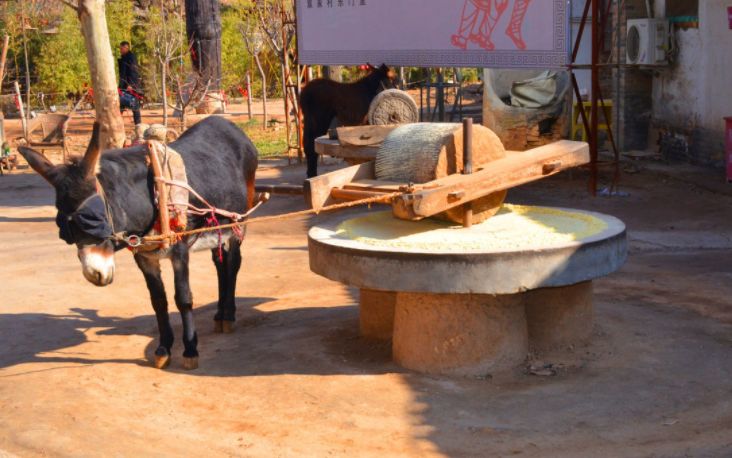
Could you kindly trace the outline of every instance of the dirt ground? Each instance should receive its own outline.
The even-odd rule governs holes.
[[[128,252],[117,254],[117,275],[113,285],[99,289],[84,281],[74,249],[57,239],[52,189],[40,178],[24,169],[0,178],[0,430],[0,456],[524,456],[571,457],[602,456],[711,457],[732,456],[732,188],[722,183],[721,172],[646,161],[625,163],[620,197],[592,197],[585,192],[587,175],[578,170],[510,192],[511,202],[553,205],[596,210],[618,216],[628,224],[630,247],[628,263],[618,273],[596,281],[596,322],[592,344],[555,354],[535,356],[559,368],[556,376],[539,377],[522,373],[480,380],[427,376],[405,371],[391,362],[388,346],[358,338],[357,291],[314,275],[308,268],[306,229],[329,216],[255,225],[249,228],[237,293],[238,324],[232,335],[213,334],[216,289],[215,270],[208,252],[192,255],[191,271],[201,354],[199,369],[188,373],[182,369],[182,344],[176,342],[172,367],[162,372],[149,364],[156,344],[156,325],[143,280]],[[270,160],[261,164],[260,182],[301,182],[305,169]],[[276,214],[305,207],[299,197],[275,197],[261,214]],[[168,264],[164,272],[172,304],[172,275]],[[182,333],[177,311],[173,318],[175,333]]]

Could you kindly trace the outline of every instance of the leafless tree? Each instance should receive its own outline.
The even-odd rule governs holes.
[[[293,4],[284,0],[258,0],[254,5],[250,13],[270,48],[277,57],[280,68],[280,74],[286,123],[286,129],[288,141],[288,153],[290,148],[291,120],[294,120],[298,140],[296,148],[301,155],[299,144],[301,132],[298,90],[300,79],[299,69],[293,57],[296,55],[295,44],[296,30],[294,16]],[[290,118],[290,107],[295,114],[294,118]]]
[[[184,47],[184,37],[179,31],[171,30],[168,25],[168,14],[176,14],[175,10],[170,10],[166,9],[166,0],[160,0],[161,27],[158,31],[153,33],[153,53],[160,63],[161,69],[161,87],[163,107],[163,123],[167,128],[168,124],[168,87],[169,71],[171,62],[182,59],[181,49]]]
[[[263,129],[266,129],[268,121],[267,105],[267,78],[261,62],[260,53],[263,51],[264,41],[263,35],[256,24],[249,20],[246,24],[240,24],[239,29],[248,52],[252,55],[258,68],[262,82],[262,94],[263,116]]]
[[[180,117],[181,128],[181,132],[185,131],[187,127],[187,112],[189,107],[197,106],[203,102],[207,95],[211,84],[211,79],[204,80],[202,76],[198,73],[189,75],[186,81],[182,80],[182,75],[177,75],[176,80],[176,106],[170,105]]]

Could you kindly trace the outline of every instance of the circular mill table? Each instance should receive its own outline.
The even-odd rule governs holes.
[[[313,227],[309,233],[310,270],[330,279],[360,288],[360,332],[367,337],[392,340],[393,357],[400,365],[420,372],[480,376],[514,368],[524,361],[530,348],[539,351],[581,343],[588,340],[592,331],[592,280],[615,271],[624,263],[627,253],[625,225],[614,217],[591,212],[544,207],[528,207],[505,205],[497,215],[482,223],[466,228],[432,220],[413,222],[394,219],[389,212],[374,212]]]

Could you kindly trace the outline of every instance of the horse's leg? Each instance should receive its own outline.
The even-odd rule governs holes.
[[[217,248],[212,250],[214,262],[217,270],[219,290],[219,297],[218,308],[215,318],[215,331],[220,332],[229,333],[233,331],[233,324],[235,320],[236,306],[235,300],[236,288],[236,280],[242,261],[240,249],[241,242],[233,236],[226,243],[221,252]]]
[[[170,350],[173,344],[174,338],[174,334],[169,322],[168,307],[164,286],[162,280],[159,259],[154,257],[148,257],[138,253],[133,257],[144,276],[156,317],[159,331],[159,344],[155,352],[155,367],[160,368],[166,367],[170,361]]]
[[[176,305],[181,315],[183,326],[183,340],[184,346],[183,359],[183,365],[185,369],[190,370],[198,367],[197,334],[195,328],[192,306],[193,301],[189,281],[189,251],[188,246],[184,243],[179,243],[172,248],[171,257],[174,275],[175,289],[175,299]]]
[[[531,0],[515,0],[510,21],[506,31],[507,36],[512,40],[517,48],[521,50],[526,50],[526,45],[522,37],[522,27],[527,9]]]

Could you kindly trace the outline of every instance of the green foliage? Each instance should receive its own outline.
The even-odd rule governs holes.
[[[241,34],[239,28],[245,19],[241,11],[233,8],[224,8],[221,15],[222,19],[222,88],[226,90],[242,85],[243,88],[246,72],[252,72],[254,66],[252,57],[247,51]],[[257,88],[261,91],[261,87]]]
[[[76,13],[70,9],[65,9],[59,26],[57,34],[50,37],[43,45],[37,64],[37,70],[39,82],[36,86],[36,90],[51,93],[58,93],[75,92],[80,89],[85,82],[90,84],[90,78],[83,37],[80,30],[79,23]]]
[[[252,30],[257,28],[258,24],[253,14],[254,2],[250,0],[231,0],[227,6],[222,5],[222,88],[232,94],[239,95],[236,91],[237,86],[244,86],[247,71],[251,74],[252,93],[253,97],[261,97],[262,87],[261,76],[253,57],[247,49],[241,30]],[[267,97],[281,96],[281,77],[278,59],[266,42],[264,42],[259,56],[267,81]]]
[[[41,45],[37,54],[36,69],[39,83],[34,87],[35,91],[40,91],[48,93],[58,93],[75,92],[81,90],[84,84],[91,85],[84,40],[81,32],[78,18],[74,10],[65,7],[62,11],[57,33],[42,40]],[[122,40],[131,41],[132,37],[132,26],[134,17],[130,2],[125,0],[111,0],[106,3],[106,16],[112,49],[118,54],[117,47]]]
[[[254,118],[248,121],[236,123],[247,135],[251,140],[259,153],[259,157],[267,157],[283,155],[287,152],[287,142],[285,129],[263,129],[261,120]]]

